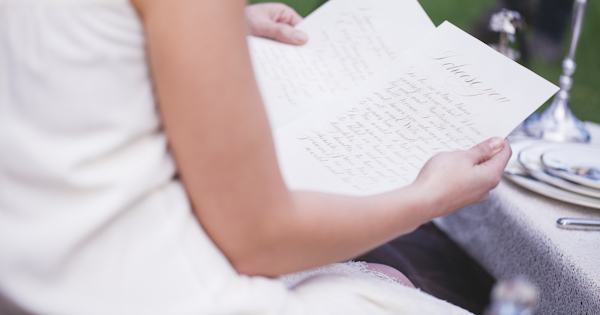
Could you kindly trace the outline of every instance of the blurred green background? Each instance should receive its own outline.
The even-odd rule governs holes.
[[[580,119],[600,123],[600,35],[600,1],[588,1],[588,5],[584,25],[575,60],[577,64],[577,68],[573,77],[574,85],[571,91],[571,107],[574,114]],[[445,20],[447,20],[469,32],[475,29],[475,24],[498,2],[494,0],[419,0],[422,6],[437,26]],[[562,72],[561,60],[550,63],[546,63],[534,57],[527,66],[532,70],[557,85],[559,77]],[[326,1],[320,0],[281,0],[296,9],[304,17]],[[569,31],[567,30],[563,42],[565,52],[569,39]],[[251,0],[250,3],[267,2],[263,0]],[[531,32],[526,32],[525,35],[527,39]]]

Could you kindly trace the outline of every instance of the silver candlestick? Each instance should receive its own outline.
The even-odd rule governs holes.
[[[541,114],[536,113],[530,116],[523,124],[523,128],[526,133],[531,136],[557,142],[589,142],[590,138],[589,133],[582,122],[573,115],[569,106],[570,94],[569,92],[573,84],[572,76],[576,68],[576,64],[574,60],[576,48],[580,37],[586,8],[587,0],[574,0],[573,17],[571,32],[571,40],[568,53],[562,64],[563,68],[563,73],[560,78],[560,89],[550,106]]]

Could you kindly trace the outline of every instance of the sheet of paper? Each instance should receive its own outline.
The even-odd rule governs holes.
[[[517,125],[557,92],[557,87],[525,68],[503,56],[446,21],[432,33],[407,50],[385,69],[344,97],[333,102],[328,106],[306,115],[276,132],[276,145],[283,176],[291,189],[306,189],[354,195],[367,195],[387,191],[410,184],[428,159],[439,152],[466,149],[493,136],[506,137]]]
[[[401,52],[413,44],[423,36],[436,28],[416,0],[329,0],[296,27],[308,33],[309,40],[304,46],[294,46],[256,37],[249,37],[248,41],[253,64],[261,92],[273,127],[280,127],[317,107],[326,99],[361,83],[392,60]]]

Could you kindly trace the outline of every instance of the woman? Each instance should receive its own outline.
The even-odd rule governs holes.
[[[6,302],[23,312],[44,314],[274,314],[389,314],[463,313],[459,309],[408,287],[363,277],[325,274],[303,281],[288,290],[276,276],[349,259],[413,229],[425,222],[487,198],[489,190],[497,185],[511,151],[507,143],[495,137],[467,151],[440,154],[429,161],[413,185],[381,195],[362,198],[288,191],[280,175],[267,119],[254,79],[246,45],[243,1],[128,0],[0,0],[0,170],[0,290]],[[285,9],[286,19],[265,9],[262,20],[248,12],[250,31],[293,43],[302,43],[306,38],[274,20],[294,25],[299,18]]]

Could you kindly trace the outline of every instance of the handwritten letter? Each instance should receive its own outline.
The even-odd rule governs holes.
[[[557,91],[556,87],[528,70],[499,54],[454,26],[446,22],[428,37],[409,49],[381,72],[347,96],[330,103],[327,108],[317,110],[278,130],[276,138],[281,167],[289,186],[298,189],[309,189],[359,195],[379,193],[410,184],[428,159],[439,152],[466,149],[493,136],[505,137],[525,118]]]

